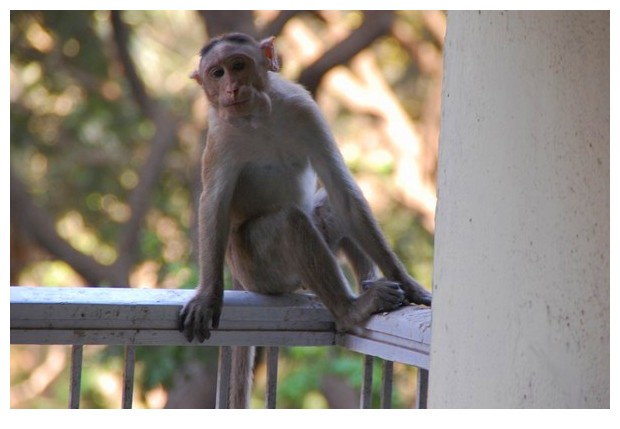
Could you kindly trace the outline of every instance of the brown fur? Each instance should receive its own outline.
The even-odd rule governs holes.
[[[275,73],[277,65],[273,38],[260,43],[240,34],[217,39],[204,48],[199,68],[192,76],[202,87],[209,101],[209,133],[203,157],[203,188],[199,208],[199,252],[200,280],[194,297],[183,308],[180,315],[180,329],[190,341],[195,338],[202,342],[210,337],[210,329],[218,327],[223,295],[223,267],[226,259],[236,283],[248,290],[271,294],[287,293],[303,287],[314,291],[334,316],[338,329],[345,330],[365,321],[372,313],[392,310],[409,302],[431,305],[431,295],[410,276],[388,246],[360,190],[347,169],[330,131],[315,102],[301,86],[285,80]],[[358,297],[351,292],[335,258],[337,250],[342,250],[349,260],[359,282],[369,285]],[[247,383],[235,382],[239,386],[233,404],[238,407],[247,399]],[[245,358],[239,360],[244,379],[248,379],[248,353],[241,347]],[[387,280],[377,280],[375,265],[379,268]],[[317,191],[317,175],[324,188]]]

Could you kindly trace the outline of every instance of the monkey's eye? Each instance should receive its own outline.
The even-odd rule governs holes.
[[[224,76],[225,73],[223,68],[216,67],[216,68],[211,69],[209,73],[211,76],[217,79],[218,79]]]

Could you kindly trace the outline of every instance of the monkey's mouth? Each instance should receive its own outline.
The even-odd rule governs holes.
[[[251,100],[249,99],[245,99],[241,100],[236,100],[230,101],[224,104],[224,107],[238,107],[242,106],[246,104]]]

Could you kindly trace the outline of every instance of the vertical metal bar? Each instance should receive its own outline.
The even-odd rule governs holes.
[[[71,362],[70,385],[69,408],[74,409],[79,409],[80,398],[81,380],[83,350],[83,345],[73,345],[71,353]]]
[[[364,358],[364,367],[362,384],[361,388],[360,407],[362,409],[368,409],[372,407],[372,391],[373,369],[373,356],[365,355]]]
[[[380,407],[383,409],[390,409],[392,406],[392,397],[393,375],[393,361],[384,360],[383,365],[382,384],[380,398]]]
[[[135,363],[135,346],[131,345],[127,345],[125,348],[125,358],[123,382],[122,405],[122,409],[131,409],[132,405],[134,381]]]
[[[266,347],[267,357],[267,385],[265,393],[265,408],[270,409],[276,409],[277,376],[278,370],[278,359],[279,347]]]
[[[217,382],[216,403],[216,409],[225,409],[229,408],[229,396],[230,384],[231,370],[232,348],[229,346],[221,346],[219,350],[219,356]]]
[[[428,381],[429,375],[429,371],[418,367],[417,390],[417,395],[416,404],[417,408],[422,409],[427,409],[428,387]]]

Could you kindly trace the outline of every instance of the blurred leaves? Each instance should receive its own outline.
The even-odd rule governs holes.
[[[206,127],[206,103],[200,91],[188,77],[197,63],[197,53],[209,36],[239,28],[261,38],[275,34],[285,77],[300,80],[313,89],[346,158],[391,244],[414,276],[430,286],[432,267],[432,234],[434,211],[434,169],[438,134],[441,60],[445,14],[432,11],[367,12],[361,11],[201,11],[10,11],[11,285],[71,286],[194,287],[196,281],[194,208],[200,191],[198,168]],[[326,406],[320,374],[329,374],[358,389],[361,378],[361,359],[343,350],[293,348],[282,353],[282,377],[278,393],[282,407]],[[161,348],[138,349],[141,406],[161,404],[161,400],[146,400],[150,391],[174,388],[175,372],[188,361],[203,361],[213,365],[212,352],[203,355],[199,348]],[[53,376],[38,400],[19,395],[29,378],[58,349],[13,347],[11,369],[12,393],[16,406],[59,407],[66,406],[66,371]],[[121,356],[111,348],[96,358],[96,347],[83,375],[84,407],[117,407],[109,398],[118,383]],[[30,365],[14,366],[14,353]],[[411,406],[411,397],[402,405]]]

